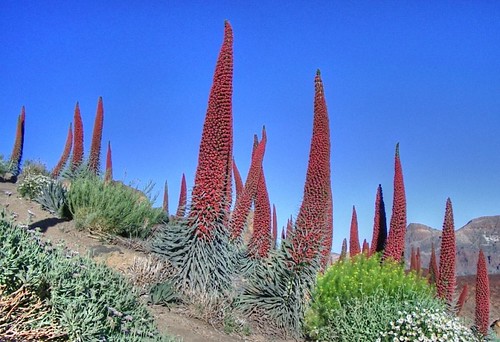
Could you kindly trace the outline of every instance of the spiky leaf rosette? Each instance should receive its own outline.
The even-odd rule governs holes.
[[[489,320],[489,312],[490,292],[488,274],[486,260],[482,249],[480,249],[479,256],[477,264],[476,285],[476,296],[475,319],[475,324],[479,332],[484,336],[486,336],[488,332]]]
[[[430,285],[431,284],[437,284],[439,277],[439,270],[437,265],[437,261],[435,249],[433,242],[431,245],[431,254],[428,268],[429,272],[428,276]]]
[[[236,198],[240,197],[243,192],[243,188],[244,189],[242,180],[241,175],[233,158],[233,170],[235,185],[236,194]]]
[[[357,215],[356,211],[355,206],[353,206],[351,222],[350,230],[349,249],[349,253],[350,257],[352,257],[360,253],[361,252],[358,233],[358,226]]]
[[[449,305],[451,304],[453,295],[455,290],[456,280],[455,270],[456,268],[456,252],[455,235],[453,213],[451,201],[448,197],[446,204],[446,206],[441,243],[439,266],[439,277],[437,283],[437,292],[439,297],[445,299]]]
[[[9,168],[11,173],[16,176],[20,174],[24,142],[25,126],[25,108],[26,107],[22,106],[20,115],[19,115],[17,123],[15,140],[12,152],[10,159]]]
[[[208,240],[214,239],[214,231],[220,218],[223,223],[228,221],[231,202],[233,137],[232,99],[233,57],[233,32],[230,24],[226,20],[223,43],[217,61],[205,119],[199,152],[198,163],[192,195],[192,201],[189,216],[189,220],[192,224],[196,224],[196,235]]]
[[[383,255],[384,259],[391,258],[396,261],[400,261],[403,255],[405,242],[406,224],[407,219],[406,212],[406,200],[404,183],[399,151],[399,143],[396,145],[395,160],[394,189],[392,213],[389,234]]]
[[[79,103],[77,102],[75,107],[74,118],[74,133],[73,152],[71,161],[70,166],[70,170],[74,172],[82,165],[84,155],[83,136],[83,125],[80,113]]]
[[[329,121],[324,94],[323,84],[318,70],[315,79],[315,88],[314,111],[313,128],[303,200],[295,224],[295,230],[290,240],[293,246],[293,258],[297,264],[313,260],[318,253],[330,255],[330,249],[326,245],[328,241],[328,236],[332,234],[331,229],[334,225],[330,222],[333,218],[330,213],[333,209],[330,174],[330,136]]]
[[[51,174],[52,178],[57,178],[64,167],[65,166],[71,152],[72,145],[73,139],[72,124],[70,123],[67,137],[64,149],[60,159],[56,166],[54,168]]]
[[[108,182],[112,181],[113,177],[112,166],[112,153],[111,148],[110,141],[108,141],[107,155],[106,160],[105,180],[107,182]]]
[[[173,279],[178,290],[188,298],[194,294],[221,294],[230,289],[232,277],[237,259],[237,253],[229,241],[228,231],[222,225],[214,226],[213,236],[211,240],[198,238],[196,222],[187,225],[185,221],[178,220],[175,225],[169,225],[160,230],[152,244],[152,251],[157,254],[166,258],[176,269]]]
[[[378,252],[383,252],[386,241],[387,235],[387,226],[386,217],[385,206],[383,198],[383,194],[381,185],[379,184],[377,191],[375,203],[375,210],[373,231],[370,254],[372,255]]]
[[[260,176],[257,188],[256,196],[254,201],[255,205],[252,237],[251,237],[248,248],[249,256],[257,258],[264,258],[268,255],[271,245],[271,209],[263,167],[261,166]]]
[[[181,181],[181,185],[180,189],[179,200],[176,215],[179,219],[185,216],[186,209],[187,203],[187,188],[186,183],[185,174],[183,173]]]
[[[90,154],[89,159],[88,165],[91,172],[96,175],[99,173],[100,163],[101,144],[103,127],[104,113],[103,106],[102,97],[99,97],[93,131]]]
[[[316,254],[316,258],[307,263],[296,265],[290,252],[294,248],[288,240],[283,240],[280,250],[274,250],[270,252],[269,258],[261,260],[255,267],[249,276],[248,281],[235,303],[245,314],[254,319],[256,323],[276,329],[278,333],[296,338],[301,337],[305,310],[307,306],[320,264],[320,255]]]
[[[262,128],[262,139],[252,153],[252,160],[242,195],[237,199],[234,211],[229,224],[232,239],[236,240],[240,238],[244,228],[251,205],[253,199],[255,198],[260,177],[267,139],[265,128]]]

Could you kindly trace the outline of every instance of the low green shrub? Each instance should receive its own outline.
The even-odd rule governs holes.
[[[4,174],[5,175],[8,171],[9,173],[9,163],[3,159],[3,155],[0,155],[0,180]]]
[[[47,186],[54,181],[48,176],[41,174],[25,174],[18,182],[17,188],[19,195],[30,200],[34,200],[40,196],[42,192],[42,188]]]
[[[385,331],[391,322],[399,318],[399,312],[417,307],[428,308],[445,308],[445,304],[435,298],[435,290],[428,285],[425,279],[420,278],[414,273],[405,274],[404,268],[400,264],[388,262],[381,263],[378,254],[369,258],[361,254],[353,258],[333,264],[323,275],[319,276],[312,296],[313,300],[306,316],[306,332],[311,338],[321,341],[373,341],[380,331]]]
[[[46,319],[54,322],[66,332],[71,341],[173,341],[173,339],[161,336],[154,325],[153,319],[138,298],[135,292],[122,276],[103,265],[97,264],[87,258],[67,256],[64,250],[43,244],[38,236],[16,227],[7,221],[4,214],[0,218],[0,286],[7,295],[24,286],[50,306],[50,313]]]
[[[68,192],[68,200],[69,208],[75,221],[77,228],[108,234],[119,235],[127,237],[145,237],[149,235],[152,226],[160,221],[164,217],[161,208],[153,208],[149,199],[140,191],[118,182],[107,183],[95,176],[83,176],[73,180]]]

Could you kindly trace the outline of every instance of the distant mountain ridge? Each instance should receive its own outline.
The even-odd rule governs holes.
[[[495,216],[486,216],[473,219],[461,228],[455,231],[457,251],[457,257],[456,274],[459,276],[476,274],[477,259],[480,247],[483,251],[487,261],[489,274],[500,274],[500,215]],[[408,266],[412,245],[415,249],[420,246],[421,262],[422,268],[427,268],[429,263],[432,242],[433,242],[439,259],[441,240],[441,229],[437,229],[421,224],[415,223],[411,223],[407,226],[405,255]]]

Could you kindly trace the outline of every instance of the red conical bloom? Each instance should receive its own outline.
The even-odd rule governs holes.
[[[237,198],[235,208],[230,223],[231,239],[236,239],[240,237],[244,227],[252,202],[256,195],[261,173],[263,160],[267,139],[265,128],[262,129],[262,139],[255,150],[252,154],[252,160],[242,195]]]
[[[456,252],[455,235],[453,213],[451,201],[448,197],[446,204],[446,208],[441,243],[439,267],[439,277],[437,283],[437,292],[439,297],[447,300],[449,304],[451,303],[455,288],[456,282],[455,270],[456,266]]]
[[[69,157],[71,151],[73,139],[72,125],[70,123],[67,137],[64,149],[61,157],[55,168],[53,170],[51,174],[52,178],[57,178],[62,169],[65,165]]]
[[[488,274],[486,262],[484,254],[481,248],[480,251],[477,265],[476,284],[476,297],[475,320],[475,324],[479,332],[484,336],[486,336],[488,332],[489,322],[489,312],[490,292]]]
[[[20,173],[24,142],[25,126],[25,108],[26,107],[22,106],[20,115],[19,115],[17,124],[15,141],[14,144],[10,160],[11,170],[13,174],[17,175]]]
[[[368,242],[367,242],[365,238],[363,241],[362,248],[362,252],[365,256],[369,256],[369,252],[370,250]]]
[[[468,294],[468,286],[469,285],[465,284],[459,296],[456,307],[456,315],[458,316],[460,313],[466,301]]]
[[[286,228],[282,227],[281,238],[282,241],[286,239],[285,229]]]
[[[289,217],[291,218],[287,220],[286,235],[288,237],[290,237],[293,231],[293,220],[292,216]]]
[[[349,249],[349,253],[350,257],[352,257],[360,253],[361,252],[358,233],[358,228],[357,215],[356,210],[354,205],[353,207],[350,230]]]
[[[242,195],[243,189],[243,184],[241,176],[239,171],[233,158],[233,171],[235,183],[236,193],[236,198],[237,198]]]
[[[384,252],[384,259],[391,258],[399,262],[403,254],[405,245],[406,221],[406,201],[404,183],[402,169],[399,152],[399,142],[396,146],[395,161],[394,189],[393,206],[389,234]]]
[[[89,161],[89,167],[90,171],[97,175],[99,171],[100,165],[101,142],[102,138],[103,122],[104,117],[103,116],[103,106],[102,97],[99,97],[98,102],[97,110],[94,125],[91,146]]]
[[[410,262],[410,266],[409,270],[412,271],[416,270],[416,259],[415,250],[413,246],[411,248]]]
[[[315,88],[314,111],[313,128],[303,200],[295,224],[295,231],[291,239],[293,248],[292,256],[295,263],[310,262],[321,254],[322,260],[322,266],[326,266],[324,254],[330,254],[330,250],[326,244],[333,233],[331,229],[334,225],[329,221],[333,219],[331,213],[333,209],[330,174],[330,132],[328,114],[319,69],[315,78]]]
[[[383,252],[386,241],[387,235],[387,228],[385,206],[383,198],[382,188],[380,183],[377,190],[375,205],[375,211],[373,231],[370,254],[372,255],[377,252]]]
[[[206,114],[200,146],[198,162],[192,194],[192,203],[189,217],[192,224],[196,224],[196,232],[198,236],[209,240],[213,239],[213,232],[215,225],[226,222],[228,218],[231,203],[233,134],[232,102],[233,54],[233,33],[230,24],[226,20],[225,25],[224,39],[217,62]]]
[[[418,275],[420,275],[421,271],[421,262],[420,247],[417,247],[416,254],[416,262],[415,269]]]
[[[277,225],[278,225],[276,209],[275,205],[273,203],[273,216],[272,233],[272,237],[273,241],[272,244],[273,248],[277,249]]]
[[[187,189],[185,177],[184,172],[182,176],[181,185],[179,199],[177,211],[176,215],[179,219],[180,218],[185,216],[185,214],[187,203]]]
[[[109,182],[112,181],[113,177],[112,164],[112,153],[111,148],[110,141],[108,141],[108,146],[107,151],[106,162],[105,181],[105,182]]]
[[[249,245],[249,255],[256,257],[263,258],[267,257],[271,246],[271,214],[270,203],[262,165],[259,179],[255,201],[255,206],[253,226],[253,233]]]
[[[165,213],[168,218],[169,214],[168,197],[168,186],[167,181],[166,179],[164,186],[164,193],[162,209],[164,213]]]
[[[82,164],[84,155],[83,136],[83,125],[80,113],[79,105],[77,101],[75,109],[74,116],[75,127],[74,132],[73,153],[70,167],[71,171],[75,171]]]
[[[437,261],[434,244],[432,242],[431,249],[431,256],[430,258],[428,270],[429,274],[429,283],[432,284],[437,284],[439,277],[439,270],[437,265]]]

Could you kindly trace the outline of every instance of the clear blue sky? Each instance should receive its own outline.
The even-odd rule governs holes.
[[[352,204],[357,207],[361,238],[371,238],[376,187],[382,183],[389,217],[392,205],[394,144],[400,142],[408,208],[408,222],[417,222],[441,228],[447,196],[453,199],[456,229],[475,217],[500,214],[500,3],[496,1],[363,1],[272,1],[250,2],[226,1],[99,1],[4,1],[0,3],[0,154],[10,155],[14,139],[16,121],[22,105],[26,105],[25,159],[39,159],[52,169],[62,153],[69,123],[73,120],[74,105],[79,100],[84,126],[86,156],[89,149],[98,96],[103,96],[105,114],[102,159],[104,164],[106,141],[112,140],[114,177],[128,182],[140,180],[140,186],[154,180],[160,203],[165,179],[169,182],[171,211],[176,209],[182,172],[186,173],[188,188],[193,186],[202,127],[216,60],[222,41],[224,19],[230,20],[234,31],[234,156],[244,178],[248,170],[254,134],[266,124],[268,141],[264,164],[271,202],[276,204],[280,224],[285,225],[287,215],[298,213],[303,191],[312,127],[315,70],[321,68],[331,125],[332,161],[332,186],[334,198],[334,251],[339,251],[342,239],[348,236]]]

